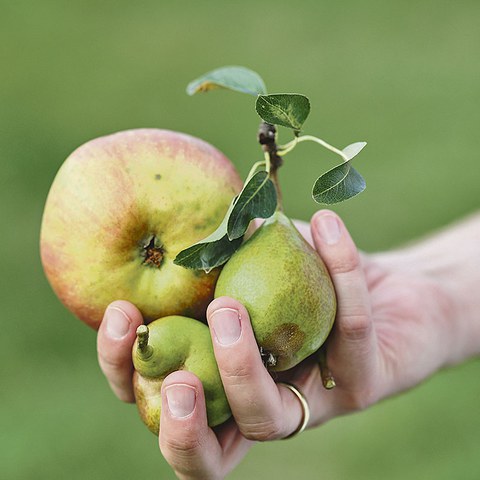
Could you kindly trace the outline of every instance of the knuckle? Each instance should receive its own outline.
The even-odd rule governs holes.
[[[373,327],[372,321],[369,314],[365,313],[361,313],[357,314],[343,315],[337,323],[337,328],[341,336],[349,340],[361,340],[369,336]]]
[[[240,430],[244,437],[250,440],[262,442],[277,439],[282,437],[284,432],[283,425],[280,421],[273,419],[269,419],[264,421],[250,424],[240,424],[239,426]]]
[[[242,363],[236,363],[221,367],[220,370],[222,378],[230,385],[244,385],[249,382],[252,378],[252,367],[249,362]]]
[[[346,273],[348,273],[357,269],[360,267],[361,263],[360,257],[358,251],[354,250],[349,252],[343,256],[337,258],[331,259],[328,263],[329,270],[332,275],[336,275]]]
[[[163,455],[172,459],[190,459],[198,455],[202,447],[203,443],[201,439],[195,436],[187,434],[182,435],[177,431],[175,435],[161,435],[160,444],[160,449]]]
[[[125,367],[125,361],[122,357],[118,356],[105,355],[100,349],[97,352],[99,363],[104,373],[112,371],[116,371],[121,370]]]

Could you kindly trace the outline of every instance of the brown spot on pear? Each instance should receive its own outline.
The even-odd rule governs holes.
[[[194,373],[201,381],[204,389],[207,411],[208,425],[213,426],[221,424],[231,416],[230,409],[225,394],[213,351],[209,329],[205,324],[191,318],[180,316],[167,316],[154,321],[147,326],[142,324],[137,330],[137,339],[133,347],[132,356],[135,369],[134,376],[134,392],[137,405],[142,420],[152,432],[158,435],[161,410],[161,386],[166,376],[177,370],[184,370]]]
[[[303,238],[290,220],[282,212],[277,211],[246,241],[227,263],[221,272],[216,286],[215,297],[228,296],[236,299],[246,307],[249,313],[257,342],[263,353],[275,359],[276,363],[269,368],[278,371],[290,369],[317,350],[325,341],[332,328],[336,311],[336,300],[334,288],[326,267],[318,254]]]
[[[262,347],[268,352],[276,352],[281,356],[286,356],[290,355],[290,352],[295,352],[300,350],[305,340],[305,334],[296,323],[283,323],[274,329],[265,339]]]

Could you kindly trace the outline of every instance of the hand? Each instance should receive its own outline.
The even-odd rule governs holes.
[[[297,225],[304,236],[313,243],[329,269],[337,293],[338,311],[334,328],[327,342],[327,360],[338,387],[327,391],[323,386],[318,364],[313,355],[291,371],[270,375],[262,364],[246,309],[235,300],[225,297],[214,300],[210,305],[207,313],[216,358],[233,415],[232,419],[213,431],[207,425],[202,385],[193,374],[183,371],[174,372],[166,378],[162,388],[162,405],[160,450],[180,478],[222,478],[237,465],[253,442],[285,438],[297,429],[302,420],[303,410],[297,397],[283,385],[277,385],[276,381],[287,381],[295,385],[307,399],[311,412],[309,427],[316,426],[336,416],[362,409],[382,398],[415,385],[443,364],[447,338],[441,335],[438,326],[448,313],[447,297],[431,277],[408,274],[381,256],[360,255],[341,220],[331,211],[320,211],[312,218],[311,237],[304,224]],[[128,302],[119,301],[109,305],[98,334],[98,349],[100,365],[116,395],[124,401],[133,401],[131,351],[137,326],[143,322],[140,312]]]

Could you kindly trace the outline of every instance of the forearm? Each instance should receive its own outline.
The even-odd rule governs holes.
[[[446,339],[445,364],[453,364],[480,353],[480,214],[478,213],[445,229],[415,244],[399,250],[377,255],[378,259],[397,269],[414,276],[423,275],[438,286],[438,301],[442,303],[444,316],[433,328],[443,328],[443,334]]]

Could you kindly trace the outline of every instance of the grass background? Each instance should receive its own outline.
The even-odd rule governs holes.
[[[368,180],[367,192],[335,209],[343,216],[360,248],[369,251],[392,248],[429,232],[478,208],[479,195],[478,130],[480,123],[480,63],[478,59],[480,3],[475,1],[299,1],[227,2],[217,1],[54,1],[0,0],[0,207],[1,217],[0,268],[1,341],[0,356],[0,476],[6,479],[175,478],[161,456],[154,437],[142,425],[133,406],[120,404],[109,391],[96,362],[95,335],[61,306],[47,284],[39,261],[38,238],[44,200],[58,167],[74,148],[93,137],[133,127],[160,127],[188,132],[208,140],[229,155],[244,176],[260,155],[255,136],[258,122],[251,97],[225,92],[188,98],[183,91],[188,81],[210,69],[227,64],[246,65],[262,74],[271,91],[296,91],[309,95],[313,109],[305,129],[339,146],[365,139],[369,144],[355,164]],[[335,420],[292,441],[256,445],[231,478],[418,479],[477,479],[480,475],[480,361],[476,360],[440,373],[415,390],[386,401],[362,413]],[[308,219],[317,207],[310,198],[310,188],[317,175],[333,164],[333,158],[318,146],[302,144],[281,171],[286,210],[293,217]]]

